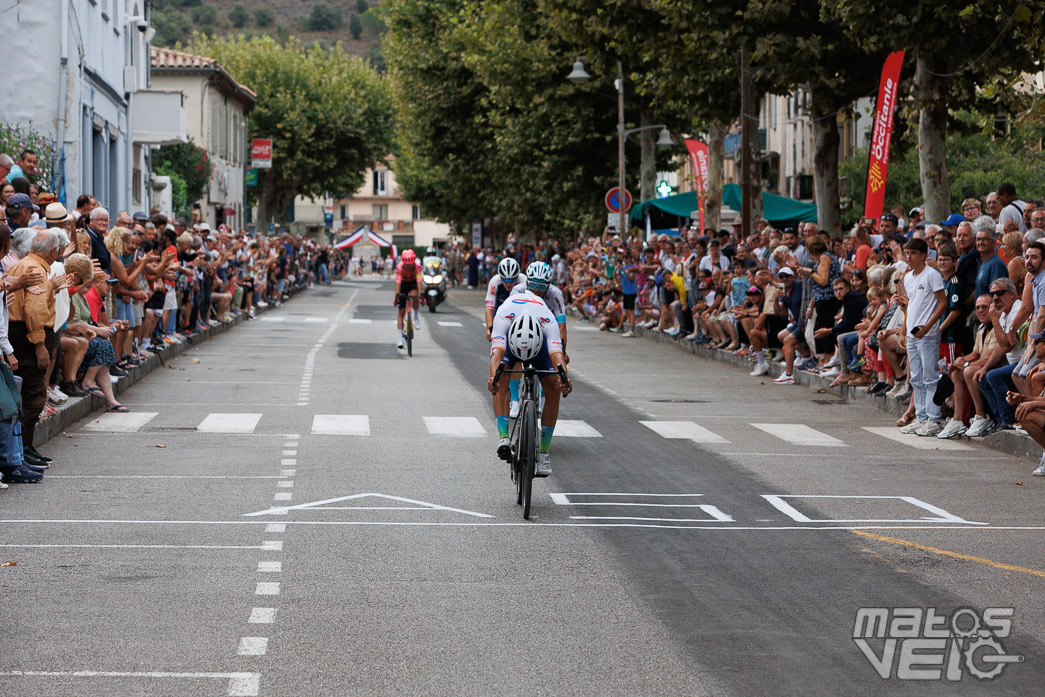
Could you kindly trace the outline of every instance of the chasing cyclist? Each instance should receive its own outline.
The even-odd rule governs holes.
[[[488,285],[488,290],[485,300],[485,316],[487,341],[490,341],[492,336],[492,327],[495,313],[513,290],[517,288],[525,289],[528,280],[526,275],[520,273],[520,264],[512,257],[506,256],[498,263],[497,272],[491,279]]]
[[[508,433],[509,394],[501,380],[494,386],[494,375],[499,365],[514,366],[520,361],[529,362],[538,370],[549,371],[566,370],[561,337],[558,324],[544,301],[532,292],[512,293],[498,310],[492,324],[492,342],[488,388],[494,396],[493,403],[499,437],[498,456],[506,460],[511,456],[511,443]],[[572,392],[572,383],[567,377],[565,386],[561,384],[558,374],[541,376],[541,383],[545,396],[545,403],[541,416],[541,431],[535,475],[545,477],[551,474],[550,455],[550,444],[557,420],[560,396]]]
[[[408,249],[403,252],[400,262],[395,266],[395,303],[398,308],[397,324],[398,334],[398,349],[404,349],[404,314],[407,310],[408,300],[412,306],[414,317],[414,325],[417,330],[421,328],[418,310],[421,285],[422,268],[413,250]]]

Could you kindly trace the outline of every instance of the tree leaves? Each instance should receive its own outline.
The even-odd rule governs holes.
[[[271,211],[281,222],[294,195],[317,197],[327,192],[353,192],[362,185],[365,170],[387,154],[391,146],[393,109],[389,87],[364,59],[346,54],[338,47],[327,49],[318,44],[306,48],[293,39],[282,46],[269,36],[248,38],[241,36],[229,40],[197,37],[190,51],[215,58],[230,74],[256,92],[259,101],[249,116],[250,137],[273,138],[273,168],[259,171],[260,189],[265,198],[261,211]]]

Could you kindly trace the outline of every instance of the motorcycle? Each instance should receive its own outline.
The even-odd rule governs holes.
[[[440,257],[425,257],[422,262],[422,293],[430,312],[435,313],[437,305],[444,301],[446,297],[446,274]]]

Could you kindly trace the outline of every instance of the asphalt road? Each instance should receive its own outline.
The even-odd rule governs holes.
[[[536,482],[532,520],[523,522],[505,464],[496,459],[480,291],[456,290],[435,316],[424,312],[413,359],[396,350],[391,283],[366,280],[313,289],[274,311],[194,348],[123,395],[131,415],[94,415],[42,449],[57,460],[43,483],[0,492],[0,560],[18,563],[0,568],[0,696],[90,695],[782,695],[893,694],[1030,695],[1045,692],[1045,482],[1030,476],[1033,464],[962,442],[897,439],[887,415],[797,386],[783,387],[663,345],[604,334],[570,320],[569,350],[577,391],[565,400],[552,450],[554,475]],[[1011,634],[983,632],[970,665],[953,659],[967,647],[945,630],[934,643],[897,622],[865,642],[872,659],[895,648],[882,678],[853,637],[860,608],[907,608],[970,620],[989,608],[1013,608]],[[985,662],[1000,653],[1013,663]],[[1000,666],[997,678],[976,677]]]

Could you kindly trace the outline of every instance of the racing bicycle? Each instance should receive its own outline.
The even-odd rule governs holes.
[[[538,370],[529,363],[525,363],[523,369],[506,369],[503,364],[497,368],[493,380],[494,390],[503,373],[522,374],[519,389],[520,412],[512,427],[511,434],[510,476],[516,487],[517,504],[523,506],[523,517],[528,520],[531,506],[532,482],[534,478],[540,438],[538,413],[539,389],[539,377],[546,375],[558,375],[563,387],[568,384],[565,371],[560,364],[555,371]]]
[[[414,335],[414,322],[411,309],[410,295],[405,293],[400,293],[397,297],[397,305],[401,298],[405,297],[405,301],[406,307],[404,321],[404,338],[408,355],[412,357],[412,343]]]

